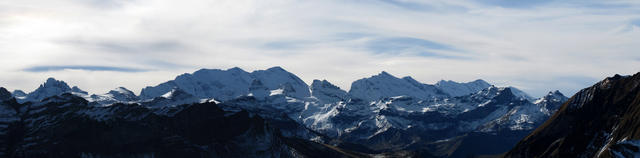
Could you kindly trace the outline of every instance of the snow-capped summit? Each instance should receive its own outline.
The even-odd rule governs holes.
[[[105,94],[104,95],[119,101],[134,101],[138,100],[138,97],[131,91],[124,87],[119,87],[109,91]]]
[[[119,87],[112,90],[105,94],[92,94],[94,95],[83,97],[89,101],[94,102],[95,102],[101,105],[107,105],[115,103],[126,103],[136,101],[140,100],[139,99],[133,92],[123,87]]]
[[[407,77],[403,77],[402,79],[417,87],[422,90],[428,92],[432,92],[437,96],[446,96],[447,94],[442,91],[435,86],[433,85],[420,83],[420,82],[416,80],[409,76],[405,76]]]
[[[0,87],[0,101],[9,99],[13,96],[12,95],[8,90],[3,87]]]
[[[68,84],[63,81],[57,80],[53,78],[48,78],[47,81],[34,91],[28,94],[26,98],[27,100],[38,101],[48,97],[54,96],[65,93],[71,93],[82,94],[86,95],[88,93],[84,91],[83,91],[77,87],[74,86],[73,88],[69,87]]]
[[[546,113],[548,114],[552,114],[559,109],[561,105],[569,99],[569,98],[565,96],[560,92],[557,90],[555,91],[551,91],[546,95],[539,99],[534,102],[537,105]]]
[[[368,78],[364,78],[353,82],[351,88],[349,92],[354,98],[362,99],[368,101],[376,100],[385,98],[397,96],[407,96],[419,98],[424,99],[434,96],[438,95],[437,89],[426,88],[424,84],[421,84],[409,77],[402,79],[393,76],[384,71],[379,74]]]
[[[481,96],[485,98],[490,98],[494,97],[499,94],[508,89],[508,92],[518,99],[521,99],[529,101],[533,101],[534,99],[524,92],[514,87],[497,87],[493,85],[492,85],[487,88],[481,90],[472,94],[472,96],[479,97]]]
[[[548,94],[543,97],[543,98],[547,100],[558,101],[564,100],[568,99],[565,95],[558,90],[553,91],[548,92]]]
[[[114,99],[121,101],[133,101],[138,100],[138,97],[131,91],[123,87],[119,87],[106,93],[112,95]]]
[[[140,95],[140,99],[152,99],[167,93],[176,87],[186,92],[202,99],[208,99],[213,98],[217,100],[224,101],[233,99],[250,94],[250,86],[254,80],[259,80],[264,86],[270,90],[276,90],[281,89],[283,94],[289,96],[299,98],[310,97],[309,86],[296,76],[279,67],[274,67],[266,70],[260,70],[249,73],[239,68],[232,68],[227,70],[213,69],[202,69],[197,71],[192,74],[184,74],[179,76],[174,80],[166,82],[154,87],[147,87],[143,89]]]
[[[473,98],[492,98],[499,94],[500,91],[505,88],[500,88],[493,85],[491,86],[486,88],[474,93],[475,94],[469,95]]]
[[[500,87],[502,88],[498,88],[498,92],[496,96],[493,98],[494,100],[503,101],[507,101],[518,100],[519,98],[513,91],[515,90],[511,87]]]
[[[287,71],[280,67],[273,67],[266,70],[258,70],[251,73],[252,77],[262,82],[264,86],[271,90],[284,89],[283,94],[290,97],[299,98],[305,98],[310,96],[309,86],[303,81],[295,75]]]
[[[567,97],[563,95],[560,91],[556,90],[555,91],[551,91],[549,92],[544,96],[535,101],[536,104],[541,103],[547,101],[559,101],[567,99]]]
[[[248,89],[252,79],[249,73],[239,68],[233,68],[228,70],[212,69],[201,69],[191,74],[186,73],[175,78],[175,80],[169,81],[153,87],[147,87],[141,90],[140,99],[152,99],[171,91],[173,88],[177,87],[195,96],[202,98],[215,98],[219,100],[229,100],[244,95],[248,93]]]
[[[312,84],[311,85],[311,95],[321,101],[327,103],[331,103],[343,100],[346,100],[348,95],[347,92],[332,84],[326,80],[314,80]]]
[[[435,86],[444,92],[450,95],[451,96],[460,96],[467,95],[473,93],[475,93],[483,89],[490,87],[492,85],[485,81],[480,79],[477,80],[465,83],[459,83],[454,81],[448,80],[447,81],[443,80],[440,81],[435,84]]]

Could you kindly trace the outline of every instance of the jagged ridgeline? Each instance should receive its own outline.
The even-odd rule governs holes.
[[[295,75],[279,67],[248,72],[238,68],[225,70],[213,69],[204,69],[181,75],[170,81],[142,89],[139,96],[122,86],[103,94],[89,94],[77,87],[70,87],[67,83],[51,78],[34,91],[27,93],[18,90],[11,92],[0,88],[0,134],[1,138],[0,157],[246,157],[371,157],[378,156],[401,157],[463,157],[500,154],[508,151],[519,141],[549,118],[568,98],[558,91],[553,91],[539,98],[534,98],[513,87],[496,87],[482,80],[460,83],[452,81],[441,81],[434,84],[421,83],[410,77],[399,78],[385,72],[353,82],[350,90],[346,91],[325,80],[314,80],[310,86]]]

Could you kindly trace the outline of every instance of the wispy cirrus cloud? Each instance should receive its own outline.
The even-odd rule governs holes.
[[[25,68],[24,71],[31,72],[44,72],[55,71],[72,70],[76,70],[95,71],[104,71],[125,72],[143,72],[148,71],[150,70],[133,68],[123,67],[103,66],[97,66],[83,65],[81,66],[36,66]]]
[[[397,55],[404,55],[426,57],[442,58],[455,59],[468,59],[470,58],[461,55],[462,51],[455,48],[451,46],[427,40],[423,39],[407,37],[393,37],[391,38],[380,38],[372,40],[368,42],[366,47],[372,52],[376,54]]]
[[[479,2],[490,5],[493,5],[508,8],[528,8],[535,7],[553,2],[558,0],[479,0]]]
[[[142,41],[132,41],[116,40],[94,39],[69,39],[65,40],[59,41],[60,44],[76,48],[82,48],[90,50],[97,50],[106,52],[117,53],[157,53],[174,51],[178,50],[183,51],[189,49],[178,41],[174,40],[166,40],[150,39]]]
[[[553,0],[531,1],[483,0],[437,0],[429,1],[407,0],[347,1],[330,0],[322,1],[275,0],[270,2],[251,0],[223,0],[217,1],[195,0],[174,1],[154,0],[113,0],[101,1],[63,0],[57,1],[27,0],[22,1],[0,1],[0,59],[1,66],[0,86],[29,90],[51,76],[74,83],[91,92],[98,93],[120,86],[137,89],[171,79],[180,74],[203,68],[229,68],[238,66],[246,70],[263,69],[274,66],[282,66],[309,82],[315,79],[327,79],[345,89],[356,79],[372,75],[384,70],[399,76],[410,75],[422,82],[433,83],[441,79],[460,81],[471,81],[481,77],[502,86],[513,85],[537,96],[558,88],[571,94],[594,80],[618,73],[629,74],[637,72],[640,44],[640,2],[629,0],[612,0],[608,1],[580,0],[561,1]]]

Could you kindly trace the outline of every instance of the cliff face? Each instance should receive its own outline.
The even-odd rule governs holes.
[[[634,150],[627,150],[621,147],[632,143],[628,142],[640,139],[640,72],[632,76],[623,76],[617,75],[606,79],[590,87],[580,91],[563,104],[559,111],[527,137],[519,142],[514,148],[505,155],[505,157],[606,157],[623,156],[626,154],[633,154]]]

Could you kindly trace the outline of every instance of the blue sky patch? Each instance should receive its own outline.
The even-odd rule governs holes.
[[[632,20],[631,23],[633,25],[640,27],[640,19],[634,19],[636,20]]]

